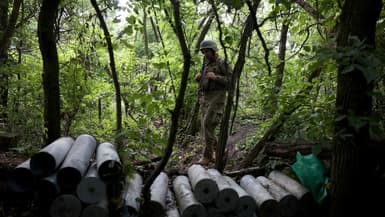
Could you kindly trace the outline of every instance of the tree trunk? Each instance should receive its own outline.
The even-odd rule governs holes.
[[[363,65],[358,61],[347,63],[346,59],[336,60],[339,65],[338,69],[336,106],[337,110],[335,126],[335,134],[334,143],[332,148],[331,187],[331,217],[350,216],[372,216],[374,210],[372,206],[371,195],[375,194],[374,189],[367,188],[373,186],[373,172],[374,168],[371,156],[368,155],[369,132],[370,126],[369,119],[372,108],[372,99],[371,94],[373,90],[373,81],[367,80],[365,76],[365,72],[359,69],[366,67],[354,68],[347,73],[345,69],[354,64]],[[359,52],[370,52],[375,44],[375,39],[376,23],[382,7],[382,0],[376,0],[364,1],[357,0],[345,1],[340,18],[339,34],[337,40],[337,52],[344,52],[338,49],[342,48],[353,47],[355,40],[351,37],[356,37],[366,45],[368,45]],[[352,120],[359,120],[358,124]],[[357,198],[366,198],[362,200],[357,200]]]
[[[199,131],[199,122],[200,124],[199,117],[199,113],[200,107],[198,94],[195,101],[195,103],[192,114],[189,119],[187,130],[188,134],[191,135],[195,135],[196,132]],[[195,46],[194,54],[198,54],[200,50],[200,44],[204,39],[211,26],[214,16],[210,16],[204,20],[207,22],[205,22],[201,32],[199,36],[198,37],[197,42]],[[203,69],[204,64],[204,60],[202,66]]]
[[[306,97],[314,85],[308,85],[298,93],[290,103],[288,103],[276,120],[272,124],[267,130],[262,137],[246,156],[240,164],[243,168],[248,166],[252,164],[253,160],[255,159],[266,144],[281,128],[291,114],[298,109],[301,105],[301,103],[297,103],[306,99]],[[308,79],[308,82],[311,84],[314,78],[319,77],[321,70],[321,68],[316,68],[311,74]]]
[[[47,130],[47,137],[46,144],[48,144],[60,137],[60,99],[59,76],[59,65],[56,44],[56,38],[55,27],[54,27],[57,15],[57,11],[60,0],[43,0],[38,22],[38,29],[39,45],[43,61],[43,77],[44,99],[44,123]]]
[[[321,14],[307,2],[304,0],[295,0],[295,4],[296,3],[311,15],[314,19],[318,20],[320,19],[324,19],[323,15]]]
[[[16,22],[19,16],[19,11],[22,1],[22,0],[13,0],[12,11],[10,17],[8,17],[9,0],[3,0],[0,4],[0,62],[0,66],[8,64],[8,52],[10,45],[11,39],[14,34],[16,26]],[[8,80],[10,75],[3,71],[0,75],[0,106],[7,109],[8,101]],[[5,118],[7,117],[6,113],[2,111],[0,114],[0,118]]]
[[[116,115],[116,136],[117,134],[116,140],[117,150],[119,151],[121,147],[121,140],[119,135],[122,129],[122,120],[121,91],[118,76],[116,69],[114,56],[113,47],[110,34],[102,14],[100,10],[96,1],[97,0],[91,0],[91,2],[97,14],[97,16],[100,22],[100,25],[103,30],[105,38],[107,45],[109,56],[111,73],[115,90]]]
[[[244,29],[241,36],[240,43],[238,58],[235,65],[234,64],[234,69],[232,75],[230,87],[228,93],[227,100],[220,128],[220,134],[218,142],[218,146],[216,152],[216,160],[215,167],[219,170],[217,171],[223,172],[225,165],[225,159],[224,155],[228,137],[229,124],[233,102],[234,94],[236,85],[238,82],[242,72],[245,61],[246,50],[247,44],[248,39],[252,36],[252,32],[254,29],[256,23],[254,22],[255,18],[253,16],[260,2],[261,1],[256,1],[252,6],[251,10],[254,12],[249,15],[246,20]],[[234,113],[236,113],[236,107]]]
[[[171,117],[172,120],[167,144],[161,161],[145,182],[143,189],[144,199],[144,207],[149,202],[150,198],[150,187],[155,179],[165,167],[172,153],[175,140],[178,129],[180,112],[181,112],[184,102],[184,98],[186,90],[188,77],[190,69],[191,59],[191,55],[186,43],[186,40],[183,32],[180,14],[180,6],[178,0],[170,0],[173,7],[175,27],[175,31],[182,51],[184,61],[183,64],[183,70],[180,87],[173,111]]]
[[[265,107],[264,112],[268,114],[268,116],[273,116],[277,109],[278,99],[279,94],[281,89],[284,75],[285,63],[286,49],[287,37],[289,26],[289,25],[285,23],[285,20],[281,28],[281,32],[279,46],[279,51],[278,55],[279,63],[276,69],[276,75],[274,89],[271,96],[269,101],[271,102],[266,106]]]

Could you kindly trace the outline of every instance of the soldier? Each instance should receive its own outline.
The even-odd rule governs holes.
[[[230,85],[230,81],[232,70],[230,66],[218,55],[218,49],[216,43],[211,40],[203,40],[200,45],[200,49],[204,57],[204,66],[202,71],[195,76],[195,80],[199,83],[199,101],[201,109],[201,137],[205,144],[203,155],[199,162],[201,165],[207,165],[212,160],[214,160],[215,155],[214,151],[218,142],[215,131],[221,120],[226,100],[226,94]]]

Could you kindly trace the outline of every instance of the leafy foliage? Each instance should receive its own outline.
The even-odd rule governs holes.
[[[375,105],[374,115],[366,120],[350,119],[353,125],[360,125],[362,121],[381,120],[373,123],[373,132],[380,134],[384,132],[384,58],[379,54],[385,52],[384,31],[379,31],[380,45],[375,53],[364,52],[363,43],[354,39],[351,47],[335,50],[334,39],[336,20],[340,10],[334,1],[307,1],[323,15],[324,20],[317,20],[292,1],[262,1],[257,11],[256,20],[269,52],[268,63],[274,69],[280,62],[278,56],[280,29],[283,23],[289,25],[283,84],[276,99],[277,103],[273,109],[272,98],[276,90],[275,81],[277,75],[268,73],[265,59],[266,55],[260,36],[255,33],[249,42],[245,65],[241,74],[239,89],[240,95],[236,123],[252,122],[259,126],[254,138],[246,144],[246,148],[254,144],[276,118],[290,106],[298,108],[291,115],[275,139],[289,141],[300,139],[315,141],[329,140],[333,137],[334,108],[336,84],[336,59],[346,65],[344,72],[348,73],[357,68],[363,71],[368,82],[378,84],[374,93]],[[183,58],[175,36],[170,2],[166,1],[128,1],[124,6],[117,1],[99,1],[111,32],[124,105],[123,130],[119,136],[124,139],[124,156],[138,160],[147,160],[160,154],[166,143],[170,116],[179,86]],[[63,134],[75,136],[85,132],[93,134],[100,140],[114,140],[115,94],[109,70],[109,64],[103,36],[89,1],[63,1],[57,23],[60,71],[61,108]],[[32,16],[16,33],[9,53],[15,64],[0,67],[1,72],[10,75],[9,100],[7,111],[10,125],[8,130],[17,132],[20,136],[19,147],[40,147],[45,134],[43,127],[43,93],[41,83],[42,65],[34,29],[37,23]],[[211,12],[209,1],[181,1],[181,13],[184,31],[192,57],[192,63],[184,108],[181,119],[188,121],[194,107],[197,95],[194,75],[202,69],[202,58],[194,49],[202,29],[201,21]],[[217,1],[225,47],[220,47],[220,55],[224,55],[223,48],[227,51],[230,63],[234,63],[237,58],[240,40],[246,17],[250,12],[243,1],[227,1]],[[219,41],[218,24],[214,22],[205,37]],[[318,68],[322,68],[320,75],[310,83],[306,78]],[[305,88],[312,85],[312,89],[300,98],[295,98]],[[19,55],[17,47],[23,41],[21,53],[22,61],[16,64]],[[379,25],[379,30],[384,24],[383,20]]]

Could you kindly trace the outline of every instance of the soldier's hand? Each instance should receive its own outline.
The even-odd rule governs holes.
[[[210,79],[216,79],[216,74],[213,72],[207,72],[207,77]]]
[[[198,81],[200,81],[202,75],[200,74],[202,73],[197,73],[195,76],[195,80]]]

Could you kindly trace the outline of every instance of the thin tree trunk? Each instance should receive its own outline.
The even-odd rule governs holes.
[[[285,66],[286,46],[288,30],[289,29],[289,25],[284,22],[282,25],[281,30],[280,40],[279,47],[279,51],[278,55],[279,63],[276,70],[276,75],[274,88],[274,92],[272,93],[271,100],[271,105],[267,108],[269,115],[274,115],[277,109],[278,99],[277,99],[279,95],[283,81]]]
[[[215,165],[218,171],[223,172],[225,165],[224,153],[227,142],[229,121],[231,113],[231,109],[233,105],[233,100],[235,88],[239,80],[245,61],[245,56],[248,38],[252,36],[252,32],[254,29],[255,19],[251,13],[246,20],[245,27],[241,36],[238,58],[233,70],[230,87],[228,93],[227,101],[225,109],[224,116],[221,123],[219,140],[218,145],[216,152],[216,163]],[[252,7],[252,9],[255,13],[255,11],[260,2],[261,1],[256,1]]]
[[[60,0],[43,0],[38,22],[38,29],[39,45],[43,61],[43,77],[44,99],[44,123],[47,130],[47,137],[46,144],[48,144],[60,137],[60,99],[59,76],[59,63],[56,45],[55,20],[56,20],[58,7]]]
[[[171,118],[172,120],[168,140],[167,145],[164,151],[161,161],[145,182],[143,189],[144,201],[144,207],[148,206],[150,199],[150,187],[156,178],[165,167],[171,155],[173,150],[173,146],[175,141],[177,132],[180,113],[184,103],[184,99],[190,67],[191,61],[191,55],[186,43],[185,37],[183,33],[180,14],[180,6],[178,0],[170,0],[173,7],[175,27],[175,31],[179,41],[181,48],[184,60],[182,77],[180,86],[174,109]],[[140,215],[146,216],[145,211]]]
[[[195,135],[199,128],[199,110],[200,108],[199,99],[197,96],[193,110],[193,112],[191,116],[188,125],[189,123],[187,130],[189,135]],[[204,25],[200,34],[198,37],[197,42],[195,46],[194,54],[198,54],[199,50],[200,52],[199,46],[200,48],[200,43],[203,41],[209,30],[211,25],[214,18],[214,16],[209,16],[204,24]]]
[[[301,104],[297,102],[303,101],[311,90],[313,85],[308,85],[297,94],[290,103],[288,103],[276,120],[272,124],[257,143],[246,156],[240,164],[240,167],[247,167],[251,165],[253,160],[255,159],[266,144],[281,128],[291,114],[299,108]],[[311,84],[313,79],[319,76],[322,68],[318,68],[312,72],[312,73],[309,77],[308,82]]]
[[[10,41],[14,34],[16,26],[16,22],[19,16],[19,12],[22,0],[13,0],[12,12],[9,18],[8,16],[9,0],[3,0],[0,4],[0,32],[2,33],[0,39],[0,66],[7,64],[8,60],[8,52],[10,45]],[[8,86],[9,74],[3,72],[0,76],[0,106],[4,108],[0,114],[0,118],[7,118],[6,112],[2,112],[7,108],[8,102]]]
[[[307,2],[303,0],[295,0],[295,4],[296,3],[311,15],[314,19],[318,20],[320,19],[324,19],[324,17],[314,8]]]
[[[373,90],[373,81],[368,81],[365,77],[365,72],[356,67],[347,73],[343,70],[353,64],[363,64],[356,62],[346,63],[346,60],[337,60],[338,66],[336,110],[335,135],[332,151],[331,179],[332,183],[331,190],[331,202],[332,206],[330,214],[331,217],[351,216],[373,216],[376,210],[373,206],[374,203],[372,195],[376,193],[373,188],[374,181],[373,177],[374,167],[372,162],[373,158],[368,154],[369,134],[370,124],[368,120],[371,114],[372,106],[372,98],[370,94]],[[382,6],[382,0],[376,0],[362,1],[358,0],[352,0],[344,2],[339,24],[339,34],[337,40],[337,52],[343,52],[338,48],[344,48],[353,46],[355,36],[367,46],[360,52],[371,52],[375,44],[376,23],[378,19]],[[352,122],[353,119],[360,120],[361,124]],[[362,198],[362,200],[357,200],[357,198]]]
[[[122,127],[122,118],[121,97],[121,91],[118,76],[116,69],[114,55],[111,37],[104,19],[102,14],[96,1],[97,0],[91,0],[91,2],[97,14],[98,18],[100,22],[100,25],[103,30],[107,44],[109,55],[110,61],[110,65],[112,77],[115,89],[116,112],[116,131],[117,139],[116,137],[117,150],[119,151],[121,148],[121,140],[118,135],[120,134]]]

